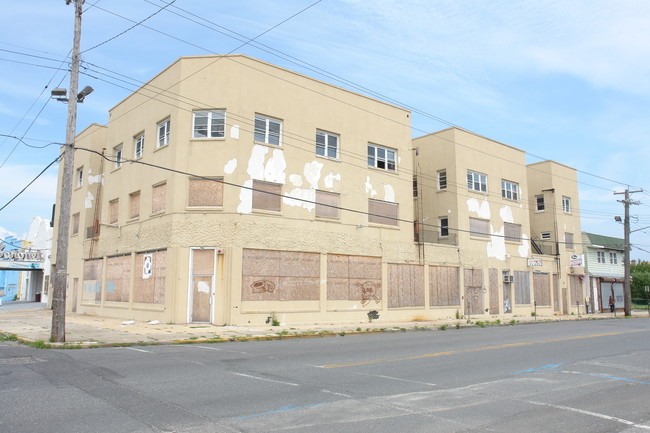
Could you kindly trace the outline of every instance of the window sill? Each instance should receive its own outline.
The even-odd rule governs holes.
[[[161,150],[168,148],[170,146],[168,142],[167,144],[161,146],[157,146],[154,150],[153,152],[155,153]]]
[[[190,142],[200,142],[219,141],[225,141],[226,139],[225,134],[224,137],[194,137],[190,139]],[[168,144],[163,147],[165,147],[169,146],[169,144]]]
[[[399,176],[399,174],[398,170],[391,170],[385,169],[369,166],[367,166],[368,169],[374,171],[382,172],[382,173],[394,175]]]
[[[369,222],[367,227],[375,228],[388,229],[396,230],[400,230],[400,229],[399,225],[392,225],[377,223],[373,223]]]
[[[257,145],[265,146],[273,148],[282,148],[282,143],[275,145],[277,144],[273,144],[264,142],[254,141],[254,144]]]
[[[205,206],[186,206],[185,210],[190,211],[198,212],[213,211],[223,211],[223,206],[214,205],[214,206],[207,205]]]
[[[282,212],[281,211],[277,211],[261,209],[257,209],[253,208],[251,213],[258,214],[276,216],[282,216]]]
[[[315,154],[316,157],[322,159],[328,160],[329,161],[336,162],[340,163],[342,161],[337,157],[330,157],[323,155]]]

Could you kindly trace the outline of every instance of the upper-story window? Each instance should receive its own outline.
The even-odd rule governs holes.
[[[519,190],[518,183],[512,182],[505,180],[501,180],[502,190],[502,197],[507,199],[519,201]]]
[[[254,141],[279,146],[281,143],[282,121],[280,120],[257,114],[255,116]]]
[[[83,181],[84,171],[83,167],[81,167],[76,170],[76,187],[80,187],[83,186]]]
[[[144,133],[135,137],[134,142],[134,159],[138,159],[142,157],[143,156],[144,146]]]
[[[538,195],[535,197],[536,201],[536,211],[544,211],[545,209],[544,195]]]
[[[193,138],[225,138],[225,118],[226,114],[224,110],[213,110],[209,111],[193,111]]]
[[[122,164],[123,156],[123,148],[122,144],[119,145],[115,147],[114,146],[115,168],[120,168]]]
[[[439,170],[437,173],[438,184],[438,188],[439,190],[443,190],[447,189],[447,175],[446,170]]]
[[[605,252],[603,251],[597,251],[597,262],[600,263],[606,263],[605,254]]]
[[[468,189],[481,192],[487,192],[487,175],[469,170],[467,172],[467,181]]]
[[[396,171],[396,150],[391,149],[383,147],[378,145],[372,144],[368,144],[368,166],[385,170],[392,171]]]
[[[573,233],[565,233],[565,245],[567,249],[574,249]]]
[[[322,156],[330,158],[337,159],[338,157],[339,141],[339,137],[338,135],[322,131],[316,131],[316,154]]]
[[[551,233],[552,232],[541,232],[540,236],[542,240],[550,240],[552,238]]]
[[[167,119],[162,122],[158,124],[158,133],[157,148],[160,148],[169,144],[170,128],[170,119]]]
[[[617,254],[613,252],[611,252],[609,253],[610,259],[610,264],[617,264],[618,262]]]
[[[562,204],[563,212],[567,213],[571,213],[571,201],[570,197],[563,196],[562,199]]]
[[[449,221],[448,217],[444,216],[446,217],[439,217],[439,233],[440,237],[448,237],[449,235]]]

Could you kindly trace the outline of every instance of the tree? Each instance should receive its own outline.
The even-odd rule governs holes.
[[[632,279],[631,288],[632,298],[636,300],[644,300],[648,299],[649,294],[645,292],[645,287],[650,285],[650,262],[640,260],[635,262],[631,263],[630,270],[630,274]]]

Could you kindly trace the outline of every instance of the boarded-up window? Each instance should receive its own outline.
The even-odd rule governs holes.
[[[407,307],[424,306],[424,267],[420,265],[398,264],[388,264],[388,307],[392,308]]]
[[[223,206],[223,185],[222,178],[213,178],[209,179],[199,178],[189,178],[189,206]]]
[[[550,274],[546,273],[533,273],[533,280],[534,300],[538,306],[551,306]]]
[[[279,212],[281,211],[281,185],[277,184],[259,181],[253,181],[252,208],[258,210],[263,210]]]
[[[84,261],[83,280],[83,284],[82,303],[99,304],[101,301],[101,288],[103,264],[103,259],[95,259],[93,260],[88,260]]]
[[[140,211],[140,191],[138,191],[131,194],[130,195],[130,210],[129,217],[131,218],[135,218],[139,217]]]
[[[129,300],[130,279],[131,271],[131,254],[121,256],[107,258],[106,263],[105,301],[124,302],[128,302]]]
[[[250,249],[243,249],[242,278],[242,300],[249,301],[283,301],[318,300],[320,293],[320,254],[300,252]]]
[[[396,203],[368,199],[368,222],[371,223],[382,224],[396,226],[398,225],[399,209],[399,205]]]
[[[327,258],[327,292],[328,300],[352,300],[361,301],[362,306],[379,303],[381,300],[381,258],[377,257],[354,256],[330,254]]]
[[[521,224],[506,223],[508,222],[504,223],[504,228],[505,240],[511,242],[521,242]]]
[[[167,254],[166,250],[151,252],[144,252],[136,254],[134,273],[134,278],[133,301],[140,303],[161,304],[165,304],[165,292],[166,276]]]
[[[499,298],[499,271],[494,268],[490,268],[488,273],[489,277],[489,303],[490,313],[495,315],[500,313]]]
[[[165,211],[166,195],[166,183],[153,186],[152,191],[152,213],[160,213]]]
[[[558,312],[562,311],[561,310],[561,306],[560,301],[561,299],[559,283],[557,274],[553,274],[552,279],[553,286],[554,300],[554,310]]]
[[[459,272],[457,267],[443,267],[429,266],[429,280],[430,306],[460,306],[459,276]]]
[[[566,249],[574,249],[573,233],[565,233],[565,245]]]
[[[80,215],[81,214],[77,213],[73,215],[72,220],[72,234],[78,234],[79,230],[80,219]]]
[[[110,224],[114,224],[118,222],[119,210],[119,201],[120,200],[116,199],[109,202],[109,222]]]
[[[573,307],[575,307],[577,302],[581,305],[584,305],[585,300],[583,292],[583,288],[582,281],[579,275],[569,275],[570,301]]]
[[[515,304],[520,305],[524,305],[531,304],[530,279],[529,272],[525,271],[514,271]]]
[[[486,292],[486,288],[484,284],[484,277],[482,269],[465,269],[464,272],[465,294],[465,305],[469,314],[483,314],[484,296]]]
[[[321,191],[316,190],[316,195],[316,208],[315,206],[316,217],[339,219],[340,217],[340,194],[336,193]]]
[[[470,229],[470,236],[474,237],[485,238],[489,238],[489,220],[479,219],[469,217]]]

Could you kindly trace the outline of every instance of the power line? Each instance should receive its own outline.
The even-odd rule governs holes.
[[[31,181],[12,198],[4,205],[0,208],[0,212],[3,210],[18,197],[30,186],[48,169],[62,158],[62,154],[61,156],[59,156],[55,159],[49,164]]]

